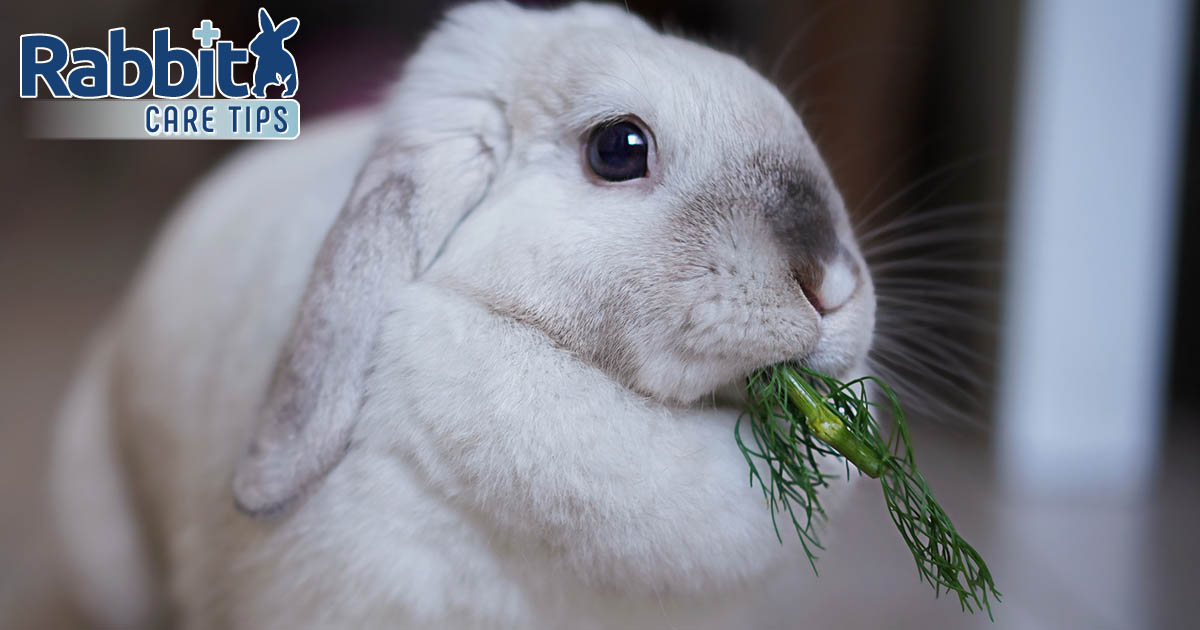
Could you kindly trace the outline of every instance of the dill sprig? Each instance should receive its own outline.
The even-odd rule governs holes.
[[[734,429],[737,442],[750,467],[750,484],[758,483],[771,510],[776,535],[782,543],[777,516],[785,513],[794,527],[815,573],[816,551],[822,548],[814,526],[825,515],[817,491],[839,475],[821,471],[820,456],[832,456],[845,460],[847,477],[850,463],[870,477],[880,479],[889,514],[915,559],[920,579],[929,583],[937,594],[954,591],[964,612],[984,609],[992,616],[990,597],[1001,600],[990,572],[981,555],[958,534],[946,513],[935,500],[924,477],[917,471],[909,431],[894,390],[873,376],[844,383],[799,365],[781,364],[755,372],[747,382],[748,405]],[[872,414],[874,407],[885,407],[894,416],[895,429],[886,440]],[[867,389],[873,383],[883,394],[883,403],[869,401]],[[743,418],[748,418],[753,445],[743,442],[741,427]]]

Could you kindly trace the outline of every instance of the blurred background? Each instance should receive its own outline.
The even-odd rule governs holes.
[[[1196,290],[1200,225],[1200,73],[1192,43],[1200,17],[1185,0],[793,0],[629,0],[629,9],[670,31],[696,37],[746,58],[793,99],[836,175],[877,278],[881,306],[873,368],[900,389],[914,417],[922,466],[948,511],[991,564],[1004,600],[994,621],[961,615],[954,600],[930,598],[874,494],[865,493],[833,525],[840,532],[820,562],[823,610],[766,609],[755,627],[924,628],[1190,628],[1200,553],[1192,528],[1199,515],[1200,402]],[[88,334],[115,304],[164,218],[187,187],[238,143],[214,141],[47,141],[28,137],[35,103],[18,99],[16,45],[0,62],[10,94],[0,100],[0,463],[0,628],[86,628],[61,595],[43,485],[51,418]],[[277,21],[298,15],[302,27],[289,44],[303,78],[299,93],[305,126],[332,112],[373,102],[447,3],[204,0],[189,3],[44,1],[0,6],[0,40],[14,44],[20,33],[50,32],[76,46],[103,46],[108,27],[128,26],[131,44],[148,48],[151,29],[169,25],[179,46],[202,18],[212,19],[224,38],[245,43],[256,33],[255,10],[264,3]],[[786,603],[787,581],[772,586]]]

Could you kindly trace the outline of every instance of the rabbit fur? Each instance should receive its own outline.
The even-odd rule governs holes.
[[[121,307],[98,334],[62,412],[52,474],[54,504],[80,602],[105,626],[205,628],[548,628],[725,627],[746,622],[754,584],[804,560],[790,536],[781,547],[759,488],[747,485],[747,464],[732,438],[737,402],[726,395],[750,370],[793,358],[844,376],[863,363],[874,323],[874,292],[837,189],[796,113],[778,91],[741,61],[690,41],[657,33],[621,8],[587,5],[537,11],[492,2],[453,8],[410,60],[383,107],[312,125],[295,142],[254,146],[230,159],[197,186],[170,221]],[[590,129],[618,117],[635,117],[653,139],[648,177],[619,184],[596,180],[580,149]],[[852,484],[833,484],[822,500],[835,507]],[[799,283],[833,306],[822,318]]]

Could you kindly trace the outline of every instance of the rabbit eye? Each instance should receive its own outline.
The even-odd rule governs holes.
[[[646,135],[636,124],[624,119],[599,126],[590,133],[586,149],[587,160],[592,171],[601,178],[608,181],[623,181],[648,176],[648,145]]]

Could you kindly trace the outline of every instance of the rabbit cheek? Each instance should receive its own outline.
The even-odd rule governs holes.
[[[838,251],[833,212],[838,207],[828,192],[833,186],[794,161],[760,156],[747,162],[757,165],[754,169],[738,169],[739,180],[712,183],[709,188],[683,204],[672,219],[670,245],[664,257],[673,263],[664,282],[680,306],[675,334],[684,355],[725,363],[723,371],[733,379],[763,365],[810,353],[818,341],[820,322],[797,278],[797,273],[818,283],[829,258]]]
[[[807,352],[816,341],[817,322],[804,307],[803,297],[787,278],[780,253],[760,221],[742,220],[747,212],[711,197],[698,197],[675,213],[665,234],[660,234],[661,248],[652,256],[659,261],[643,292],[650,303],[633,330],[636,336],[635,387],[664,399],[691,402],[765,364],[785,360],[800,352]]]

